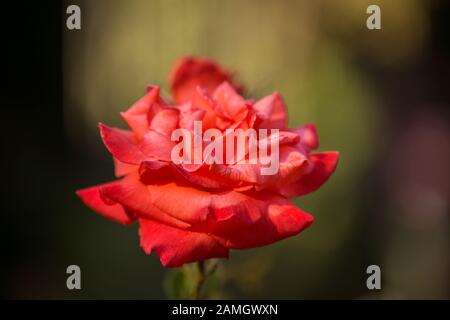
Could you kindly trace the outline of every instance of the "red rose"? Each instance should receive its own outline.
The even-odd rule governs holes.
[[[176,267],[186,263],[217,257],[227,257],[230,249],[244,249],[266,245],[298,233],[313,223],[313,217],[292,204],[290,198],[306,194],[319,188],[337,167],[338,152],[310,153],[319,146],[315,125],[311,124],[295,129],[288,129],[286,107],[280,95],[275,93],[256,101],[244,99],[239,93],[239,87],[232,82],[231,75],[213,62],[207,59],[183,58],[175,66],[169,79],[174,102],[170,104],[160,97],[159,87],[148,87],[147,94],[121,115],[131,131],[111,128],[99,123],[101,136],[105,145],[113,156],[116,176],[119,180],[77,191],[78,195],[87,206],[108,218],[123,224],[129,224],[137,220],[140,226],[139,233],[141,246],[147,254],[154,250],[164,266]],[[201,121],[203,129],[216,128],[223,132],[230,128],[279,129],[279,171],[273,175],[262,175],[259,164],[222,163],[186,165],[174,163],[171,159],[171,151],[177,143],[170,138],[174,129],[183,128],[192,131],[194,121]]]

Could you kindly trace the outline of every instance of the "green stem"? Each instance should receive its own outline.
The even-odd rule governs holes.
[[[199,278],[197,282],[194,294],[194,299],[197,300],[201,298],[204,285],[206,281],[207,275],[205,271],[205,261],[200,261],[197,263],[199,275]]]
[[[204,261],[200,261],[197,263],[198,273],[198,280],[195,287],[194,294],[194,299],[198,300],[204,298],[204,288],[207,280],[209,276],[210,276],[214,273],[217,268],[218,264],[218,260],[202,260]]]

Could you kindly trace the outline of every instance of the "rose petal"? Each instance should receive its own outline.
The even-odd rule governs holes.
[[[138,139],[142,138],[145,133],[149,127],[149,119],[148,115],[150,110],[155,102],[161,101],[159,96],[160,88],[155,86],[147,88],[148,92],[131,107],[125,112],[121,112],[120,114],[129,127],[136,135]]]
[[[113,157],[114,164],[114,168],[115,176],[117,177],[121,177],[133,172],[135,172],[138,168],[138,166],[136,165],[129,164],[122,162],[117,159]]]
[[[278,187],[283,186],[293,181],[297,180],[300,176],[307,168],[309,159],[304,154],[300,152],[295,148],[287,145],[283,145],[280,149],[279,168],[278,172],[274,175],[268,177],[270,178],[264,183],[271,185],[271,184],[277,187],[276,190],[278,190]]]
[[[285,104],[282,98],[279,93],[276,92],[258,101],[253,105],[253,109],[261,120],[261,121],[257,127],[269,129],[273,128],[280,129],[286,129],[288,124],[288,118],[287,109]]]
[[[86,205],[93,210],[101,214],[107,218],[125,225],[133,222],[129,214],[127,214],[122,205],[109,201],[109,203],[105,202],[100,193],[100,189],[105,186],[113,185],[117,182],[113,182],[105,184],[91,187],[75,191],[76,193]]]
[[[206,128],[203,128],[204,123],[203,119],[207,111],[203,109],[201,109],[194,107],[191,103],[187,103],[176,107],[179,109],[179,127],[187,129],[193,132],[194,128],[194,121],[202,121],[202,128],[203,130]]]
[[[136,138],[132,132],[120,129],[107,127],[105,124],[99,123],[99,127],[102,140],[107,148],[115,158],[122,162],[130,164],[138,164],[146,158],[145,154],[141,152],[136,143]]]
[[[300,136],[299,146],[306,152],[317,149],[319,146],[319,139],[317,131],[315,124],[311,123],[310,123],[300,127],[292,130],[292,131]]]
[[[170,137],[172,133],[172,131],[176,129],[178,125],[178,117],[179,111],[174,108],[166,108],[155,114],[152,120],[150,125],[150,129],[155,131],[163,135]]]
[[[190,57],[186,57],[177,61],[171,72],[169,81],[172,94],[176,102],[183,103],[191,100],[198,85],[211,95],[218,86],[224,81],[231,81],[231,75],[222,69],[219,65],[208,59],[198,59]]]
[[[165,135],[153,130],[149,130],[144,136],[141,142],[139,143],[138,148],[145,155],[147,159],[154,159],[166,161],[171,161],[171,154],[172,150],[177,143],[171,140],[170,136]]]
[[[240,193],[232,190],[222,191],[204,190],[196,189],[193,186],[181,181],[171,182],[147,185],[147,189],[151,195],[153,205],[162,211],[175,218],[191,224],[198,224],[203,222],[210,218],[218,221],[229,218],[233,215],[240,221],[244,223],[252,223],[260,218],[259,212],[248,206],[245,201],[247,197]]]
[[[116,202],[133,211],[138,217],[150,219],[179,228],[189,228],[189,224],[165,213],[155,206],[154,207],[152,197],[149,191],[143,183],[138,180],[139,178],[138,174],[131,174],[115,183],[115,184],[103,186],[100,191],[102,195]]]
[[[280,193],[287,197],[294,197],[303,195],[314,191],[324,184],[335,170],[338,162],[339,156],[339,152],[323,152],[309,155],[309,160],[311,167],[309,171],[303,175],[296,181],[281,188]]]
[[[232,190],[209,190],[201,189],[192,184],[190,180],[185,179],[178,171],[180,168],[169,163],[154,163],[146,161],[141,166],[139,171],[141,175],[140,179],[146,186],[151,197],[152,204],[166,214],[190,224],[196,224],[204,222],[209,218],[219,221],[230,218],[231,216],[235,215],[237,219],[245,223],[252,223],[260,219],[259,212],[250,207],[245,204],[246,196]]]
[[[240,221],[235,219],[236,215],[231,216],[230,218],[222,221],[209,223],[203,226],[203,232],[207,232],[213,235],[225,246],[229,248],[239,249],[243,249],[266,245],[297,234],[312,224],[314,218],[309,214],[299,209],[295,206],[286,198],[267,192],[261,192],[250,191],[241,193],[245,196],[245,205],[261,212],[261,218],[256,222],[249,224],[245,224]]]
[[[151,184],[156,184],[165,183],[173,179],[174,174],[173,165],[169,162],[162,161],[156,160],[148,160],[141,163],[138,170],[139,178],[142,183],[146,185]]]
[[[241,121],[247,116],[248,112],[247,103],[245,99],[239,95],[236,90],[229,82],[225,81],[217,87],[213,94],[213,98],[217,103],[216,109],[217,107],[220,112],[225,114],[231,119],[237,121]]]
[[[214,101],[201,87],[197,86],[194,94],[192,100],[191,105],[193,108],[197,108],[202,110],[205,112],[202,121],[202,125],[204,130],[215,127],[216,123],[216,118],[219,116],[216,112],[216,105]]]
[[[261,169],[270,165],[263,165],[258,162],[257,164],[251,164],[246,160],[247,163],[237,163],[229,165],[223,164],[215,164],[208,166],[205,165],[200,169],[195,172],[189,173],[187,179],[193,182],[209,188],[218,188],[231,187],[238,188],[253,185],[259,190],[268,189],[275,191],[293,181],[298,179],[307,166],[308,158],[297,149],[292,146],[283,143],[280,147],[279,165],[278,170],[274,175],[262,175]]]
[[[222,171],[227,169],[227,166],[217,165],[215,164],[210,166],[205,164],[196,170],[192,171],[185,170],[184,166],[180,168],[181,167],[176,167],[180,175],[193,184],[199,187],[202,187],[210,189],[223,189],[238,188],[245,184],[249,185],[247,181],[232,178],[229,173],[225,173]]]
[[[179,111],[174,108],[163,108],[161,111],[154,115],[149,128],[138,145],[138,149],[145,155],[146,159],[155,159],[159,160],[170,161],[172,149],[176,144],[171,138],[172,131],[176,129],[178,125],[178,117]]]
[[[286,144],[296,144],[300,141],[300,137],[297,133],[293,132],[285,131],[279,131],[278,137],[276,139],[274,135],[275,134],[270,134],[266,139],[262,139],[260,140],[261,142],[259,143],[264,143],[268,145],[272,143],[278,143],[280,146]],[[271,133],[271,131],[268,132]]]
[[[204,234],[170,227],[150,220],[139,219],[140,227],[139,231],[140,239],[140,244],[144,251],[149,254],[153,251],[158,255],[162,264],[167,267],[178,267],[186,263],[194,262],[212,258],[221,258],[228,257],[229,250],[223,246],[211,236]]]

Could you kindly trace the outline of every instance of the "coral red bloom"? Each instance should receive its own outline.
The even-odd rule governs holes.
[[[328,179],[335,169],[338,161],[338,152],[310,153],[319,146],[317,132],[313,123],[294,129],[288,129],[286,105],[279,93],[275,93],[256,101],[245,99],[239,93],[239,86],[234,83],[230,74],[212,61],[206,59],[184,58],[177,62],[170,76],[170,84],[174,103],[168,103],[162,98],[158,87],[148,87],[146,95],[120,115],[131,130],[116,129],[99,123],[100,133],[104,143],[114,158],[116,181],[76,191],[78,195],[88,207],[110,219],[123,224],[138,223],[141,246],[147,254],[155,251],[164,266],[176,267],[186,263],[217,257],[227,257],[230,249],[245,249],[269,244],[299,233],[314,222],[312,216],[293,205],[290,199],[316,190]],[[201,121],[204,129],[215,128],[223,132],[230,128],[279,129],[279,170],[275,175],[267,176],[261,175],[258,164],[203,164],[191,166],[171,162],[171,152],[177,142],[171,141],[171,133],[178,128],[193,130],[193,121]]]

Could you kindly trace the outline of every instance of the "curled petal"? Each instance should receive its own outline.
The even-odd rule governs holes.
[[[276,92],[258,101],[253,105],[253,109],[261,120],[257,128],[276,129],[286,129],[288,116],[286,106],[282,98],[279,93]]]
[[[197,108],[202,110],[205,112],[202,120],[204,129],[207,129],[215,127],[217,114],[216,113],[215,108],[216,103],[201,87],[197,86],[196,90],[193,96],[191,104],[193,108]]]
[[[205,165],[196,171],[186,174],[188,180],[199,185],[209,188],[223,188],[230,187],[237,188],[253,186],[258,190],[269,189],[273,191],[278,191],[278,189],[295,180],[298,179],[307,166],[308,158],[297,149],[286,144],[280,145],[279,166],[277,172],[272,175],[262,175],[262,168],[276,165],[268,161],[276,161],[279,159],[267,159],[271,156],[266,157],[267,164],[262,165],[261,163],[254,164],[250,163],[246,159],[246,163],[237,163],[228,165],[224,164],[213,164],[209,166]]]
[[[258,164],[235,164],[231,165],[219,164],[213,164],[210,168],[211,174],[225,180],[234,181],[236,187],[249,184],[257,184],[262,183],[261,179],[265,179],[260,175],[260,170],[261,166]]]
[[[296,181],[281,188],[280,193],[287,197],[294,197],[303,195],[314,191],[324,184],[335,170],[338,162],[339,156],[339,152],[323,152],[309,155],[310,170],[305,173]]]
[[[311,215],[299,209],[295,206],[287,199],[272,193],[248,191],[242,193],[245,197],[246,206],[250,207],[260,212],[261,218],[256,222],[249,224],[245,224],[238,220],[233,215],[229,219],[213,223],[206,225],[204,231],[212,234],[225,246],[229,248],[240,249],[244,249],[266,245],[294,235],[300,232],[312,224],[314,219]]]
[[[283,185],[294,180],[298,179],[307,167],[309,159],[303,153],[299,152],[296,148],[289,146],[281,146],[280,150],[279,169],[276,175],[270,176],[273,179],[272,184]]]
[[[154,205],[154,201],[147,187],[139,180],[139,176],[136,174],[131,174],[113,184],[104,186],[99,190],[103,196],[116,202],[133,211],[136,216],[156,221],[182,229],[188,228],[190,225],[187,223],[171,216],[162,211]]]
[[[243,120],[247,114],[247,103],[244,98],[240,96],[236,90],[229,82],[225,81],[216,88],[213,95],[213,99],[217,102],[217,106],[221,112],[228,116],[228,117],[237,121]]]
[[[186,57],[178,60],[171,72],[169,81],[172,94],[176,102],[183,103],[191,100],[195,92],[197,86],[199,86],[207,92],[207,93],[212,94],[218,85],[225,81],[231,81],[231,75],[214,62],[207,59],[198,59],[190,57]]]
[[[208,171],[209,170],[207,166],[202,166],[201,168],[195,171],[187,173],[186,170],[177,168],[180,174],[187,180],[193,184],[197,186],[206,188],[211,189],[215,189],[234,188],[240,185],[239,183],[233,180],[222,179],[222,177],[209,174]]]
[[[171,141],[171,137],[160,133],[154,130],[149,130],[144,136],[141,142],[139,143],[138,148],[145,155],[147,159],[154,159],[167,161],[171,161],[171,154],[173,147],[177,144],[173,141]]]
[[[114,163],[114,168],[115,176],[117,177],[121,177],[136,171],[138,168],[138,166],[137,165],[129,164],[122,162],[117,159],[113,157]]]
[[[165,108],[156,114],[153,118],[150,125],[150,129],[155,131],[163,135],[170,137],[173,130],[177,128],[178,124],[178,117],[179,111],[174,108]]]
[[[155,184],[166,183],[173,178],[173,171],[172,165],[170,162],[155,160],[148,160],[141,163],[138,170],[139,178],[142,183],[146,185],[151,184]]]
[[[245,201],[246,197],[240,193],[231,190],[223,191],[210,191],[195,189],[192,186],[181,181],[173,182],[146,185],[151,196],[153,205],[162,211],[175,218],[192,225],[201,223],[205,221],[209,218],[219,221],[233,216],[240,221],[247,223],[252,223],[260,218],[259,212],[248,206]]]
[[[150,220],[139,219],[140,226],[139,231],[141,248],[149,255],[152,251],[158,255],[163,265],[167,267],[178,267],[186,263],[194,262],[212,258],[221,258],[228,257],[229,250],[212,237],[206,234],[173,228]]]
[[[153,205],[168,215],[192,225],[202,223],[209,219],[216,221],[228,219],[232,216],[246,224],[256,222],[260,217],[260,213],[246,203],[246,196],[229,188],[216,190],[207,190],[203,188],[196,188],[192,181],[188,179],[178,171],[182,169],[169,163],[146,161],[141,166],[139,172],[141,174],[140,179],[146,186]],[[194,176],[201,180],[204,176]],[[219,180],[218,183],[224,183]]]
[[[260,139],[259,142],[261,144],[270,146],[272,144],[278,144],[279,146],[284,145],[295,145],[299,143],[300,141],[300,136],[296,133],[288,131],[279,131],[278,135],[275,135],[270,132],[269,136],[263,139]]]
[[[319,139],[317,131],[315,124],[311,123],[309,123],[299,128],[293,129],[292,132],[293,132],[300,136],[299,146],[306,152],[317,149],[319,146]]]
[[[202,127],[206,124],[203,120],[204,117],[207,112],[206,110],[194,107],[192,103],[187,103],[177,107],[180,112],[179,115],[179,127],[187,129],[193,132],[194,128],[194,121],[202,121]]]
[[[99,126],[101,137],[104,143],[107,148],[115,158],[120,161],[125,163],[132,164],[138,164],[146,158],[145,154],[138,148],[136,139],[133,133],[129,131],[124,130],[115,128],[111,128],[101,123],[97,126]]]
[[[124,210],[123,206],[110,200],[109,201],[101,196],[100,191],[102,187],[115,184],[115,182],[106,184],[100,185],[87,188],[76,191],[76,193],[88,207],[104,216],[109,219],[125,225],[130,223],[134,221],[129,214]]]
[[[179,111],[174,108],[165,108],[156,114],[151,121],[150,127],[141,140],[138,145],[138,149],[144,154],[147,159],[155,159],[159,160],[170,161],[172,149],[176,144],[171,138],[172,131],[178,127],[178,118]]]
[[[144,96],[125,112],[120,113],[123,119],[127,124],[131,130],[135,133],[137,138],[140,139],[145,133],[149,127],[149,113],[155,102],[161,101],[159,95],[160,90],[159,87],[148,87],[146,95]]]

